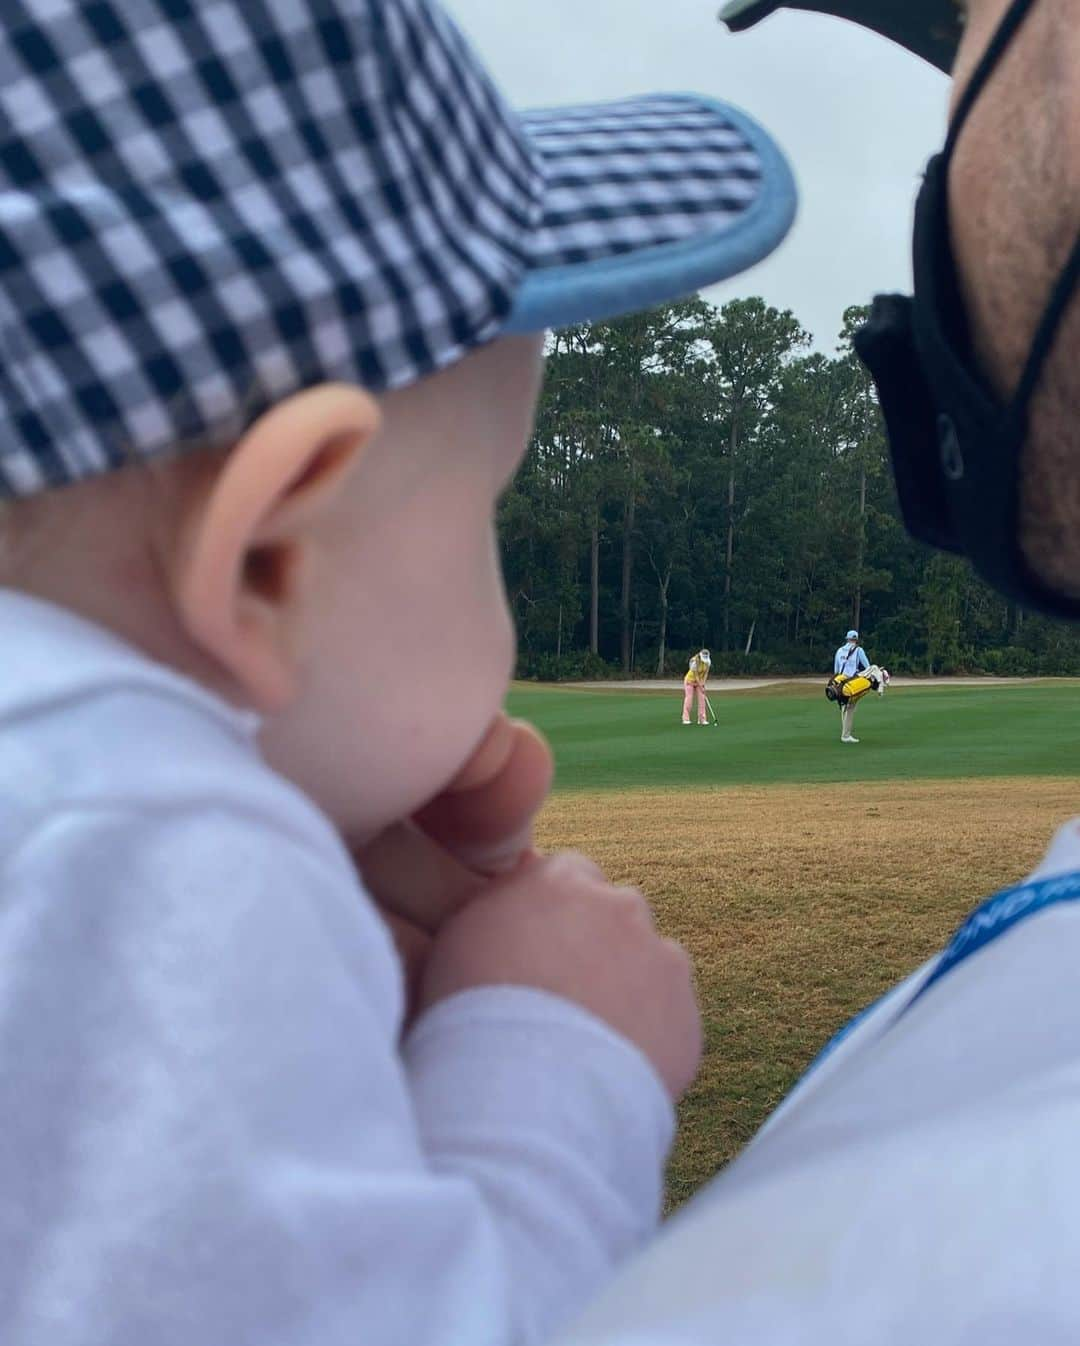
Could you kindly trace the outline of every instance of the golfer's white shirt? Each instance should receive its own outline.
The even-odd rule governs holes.
[[[538,1340],[578,1307],[655,1225],[672,1114],[661,1085],[642,1055],[590,1015],[543,993],[500,987],[458,995],[427,1013],[399,1050],[403,995],[394,948],[331,825],[304,797],[262,763],[255,745],[256,722],[93,627],[25,597],[0,593],[0,1317],[2,1346],[489,1346]]]
[[[561,1344],[571,1346],[986,1346],[1076,1346],[1080,1331],[1080,820],[1059,831],[1044,862],[1027,883],[978,909],[949,948],[877,1003],[806,1076],[745,1152],[669,1225],[655,1245],[628,1267]]]

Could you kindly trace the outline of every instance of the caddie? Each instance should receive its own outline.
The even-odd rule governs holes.
[[[837,650],[834,657],[834,678],[852,679],[870,667],[870,662],[859,642],[858,631],[851,629],[846,633],[845,642]],[[839,701],[841,712],[841,742],[851,744],[860,742],[853,735],[853,723],[858,697],[846,696]]]

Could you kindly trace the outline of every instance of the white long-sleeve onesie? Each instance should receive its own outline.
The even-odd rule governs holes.
[[[574,1311],[654,1226],[673,1115],[657,1077],[637,1050],[593,1017],[554,997],[517,987],[459,994],[425,1014],[401,1048],[402,994],[395,950],[337,835],[319,811],[259,759],[253,720],[72,615],[8,592],[0,595],[0,1292],[0,1340],[7,1346],[472,1346],[537,1341]]]

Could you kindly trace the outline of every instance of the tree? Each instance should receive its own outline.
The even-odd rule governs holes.
[[[855,520],[852,575],[852,625],[857,629],[861,627],[863,597],[869,584],[880,584],[884,577],[867,575],[867,558],[868,483],[887,469],[887,449],[882,419],[873,382],[868,371],[855,353],[852,342],[855,332],[866,320],[870,311],[865,306],[852,306],[844,311],[839,359],[835,363],[837,378],[836,413],[842,435],[842,456],[857,497]]]
[[[957,560],[936,555],[907,536],[901,522],[874,390],[852,352],[850,336],[863,311],[848,309],[836,357],[805,353],[805,338],[793,316],[752,298],[718,308],[696,299],[615,323],[581,325],[550,338],[546,382],[529,453],[499,509],[499,530],[508,590],[518,623],[521,672],[562,677],[599,656],[628,672],[636,654],[659,673],[672,656],[709,643],[727,669],[821,670],[846,627],[864,628],[875,657],[897,671],[971,667],[1001,672],[1080,671],[1080,633],[1009,606]]]
[[[698,370],[716,399],[717,417],[727,427],[725,549],[722,621],[722,649],[730,650],[733,579],[738,517],[736,505],[737,478],[748,469],[759,423],[772,403],[785,360],[809,341],[791,313],[767,307],[760,298],[728,302],[702,333],[709,349]]]

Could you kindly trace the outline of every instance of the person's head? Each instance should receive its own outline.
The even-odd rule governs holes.
[[[957,142],[949,180],[949,210],[952,241],[975,356],[989,384],[1002,401],[1015,391],[1039,320],[1080,231],[1080,23],[1074,0],[1036,0],[977,100]],[[1080,292],[1074,292],[1035,390],[1019,479],[1021,546],[1032,567],[1046,582],[1080,597]],[[953,110],[1009,6],[1009,0],[967,0],[967,23],[954,70]]]
[[[711,656],[709,650],[703,647],[698,654],[700,661],[706,664],[711,664]]]
[[[519,118],[508,110],[447,18],[425,0],[321,0],[299,7],[222,2],[137,35],[70,0],[15,0],[0,18],[0,57],[19,74],[0,93],[0,301],[0,489],[17,498],[0,519],[0,582],[61,603],[109,627],[148,653],[262,714],[265,751],[357,841],[420,807],[455,775],[500,708],[515,651],[493,528],[495,502],[525,449],[541,374],[543,330],[676,297],[746,266],[776,245],[793,217],[793,182],[775,147],[750,120],[713,102],[670,97]]]
[[[858,641],[858,632],[853,629],[847,631],[845,638],[846,643],[852,645],[856,645]]]
[[[885,414],[901,511],[909,531],[923,543],[967,554],[986,579],[1023,606],[1080,619],[1080,270],[1080,28],[1073,0],[752,0],[730,0],[722,14],[735,29],[750,26],[784,4],[840,15],[888,35],[954,76],[949,132],[943,152],[932,158],[917,202],[914,236],[915,296],[879,295],[853,344],[874,375]]]
[[[289,396],[265,414],[228,450],[208,451],[134,467],[26,501],[9,514],[7,582],[98,619],[161,660],[208,684],[233,701],[263,711],[265,748],[345,828],[359,833],[416,806],[417,783],[452,774],[502,700],[513,659],[513,637],[503,596],[493,524],[495,502],[525,447],[541,368],[541,337],[504,337],[406,389],[376,397],[354,386],[327,384]],[[429,655],[417,666],[415,632],[423,630]],[[374,780],[364,780],[362,763],[378,769]],[[432,692],[419,698],[417,686],[431,682]]]

